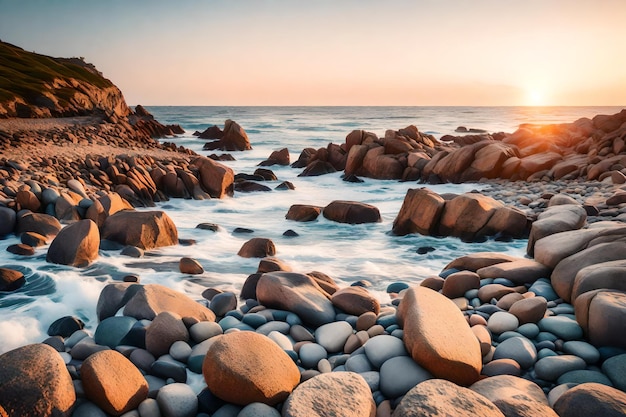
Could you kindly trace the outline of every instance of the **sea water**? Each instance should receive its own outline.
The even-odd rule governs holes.
[[[27,278],[26,285],[14,293],[0,293],[0,353],[25,344],[43,341],[49,324],[61,316],[72,315],[81,318],[92,331],[97,326],[96,305],[100,291],[107,283],[119,281],[127,274],[139,275],[142,283],[159,283],[184,292],[197,300],[204,289],[212,287],[238,294],[246,278],[257,271],[259,259],[243,259],[236,254],[245,242],[254,237],[270,238],[276,245],[277,256],[297,272],[321,271],[331,276],[343,287],[360,280],[369,282],[371,291],[384,303],[390,301],[384,289],[392,282],[418,283],[426,277],[437,274],[454,258],[473,252],[494,251],[524,256],[526,241],[465,243],[455,238],[437,238],[418,235],[394,236],[389,232],[408,189],[423,186],[418,183],[364,179],[363,183],[343,183],[340,172],[317,177],[297,177],[302,170],[284,166],[271,166],[279,181],[267,182],[271,192],[235,193],[235,197],[200,201],[176,199],[158,204],[156,209],[165,211],[176,224],[180,238],[196,241],[192,246],[179,245],[150,251],[138,259],[123,256],[117,251],[101,251],[98,260],[88,267],[81,269],[45,263],[47,247],[38,248],[34,257],[24,258],[7,252],[6,247],[19,241],[15,236],[0,241],[0,266],[21,270]],[[215,124],[221,127],[226,119],[236,120],[248,133],[253,149],[245,152],[229,152],[237,160],[226,162],[237,173],[253,173],[259,163],[268,158],[272,151],[287,147],[294,162],[303,148],[323,148],[330,142],[341,144],[352,129],[365,129],[383,137],[386,129],[398,129],[414,124],[423,132],[439,137],[453,133],[458,126],[496,131],[513,132],[521,123],[556,123],[571,122],[581,117],[617,113],[621,108],[579,107],[530,108],[526,107],[146,107],[158,121],[169,124],[180,124],[187,132],[182,136],[165,140],[191,149],[203,155],[214,153],[201,150],[205,142],[191,134]],[[351,200],[372,204],[381,211],[382,223],[351,225],[332,222],[321,216],[315,221],[303,223],[285,220],[285,215],[292,204],[309,204],[323,207],[334,200]],[[178,264],[181,257],[191,257],[199,261],[205,271],[202,275],[191,276],[179,273]],[[481,184],[445,184],[429,187],[438,193],[480,190]],[[281,181],[292,181],[296,190],[273,190]],[[200,223],[214,223],[220,226],[217,232],[195,228]],[[282,236],[286,230],[296,231],[297,237]],[[422,247],[435,248],[426,254],[416,253]],[[234,233],[236,228],[250,229],[253,233]]]

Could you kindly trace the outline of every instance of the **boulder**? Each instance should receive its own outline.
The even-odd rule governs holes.
[[[461,387],[449,381],[441,379],[431,379],[420,383],[410,390],[402,399],[392,415],[396,417],[448,416],[463,417],[504,417],[504,415],[493,403],[483,396],[467,388]]]
[[[322,212],[323,216],[328,219],[340,223],[357,224],[382,222],[382,220],[379,209],[371,205],[363,203],[350,201],[333,201],[325,207]]]
[[[523,258],[516,257],[502,253],[490,252],[478,252],[457,258],[444,267],[444,271],[452,269],[462,270],[466,270],[474,272],[482,268],[501,263],[515,261],[523,259]]]
[[[224,122],[225,124],[222,137],[217,141],[208,143],[204,148],[206,150],[210,150],[219,149],[229,151],[243,151],[252,149],[248,136],[244,129],[237,123],[229,119]]]
[[[288,211],[285,217],[288,220],[303,222],[307,222],[316,220],[320,214],[323,208],[317,206],[296,204],[291,206]]]
[[[200,139],[220,139],[224,136],[224,132],[216,125],[212,125],[207,128],[202,132],[198,133],[197,136]]]
[[[191,162],[190,167],[197,169],[199,173],[199,178],[203,189],[213,198],[222,198],[228,196],[232,196],[234,193],[234,174],[233,170],[225,165],[205,157],[200,157]]]
[[[142,249],[150,249],[178,244],[178,234],[176,226],[168,215],[161,211],[120,211],[108,217],[104,222],[102,227],[101,238],[115,241],[124,245],[136,246]]]
[[[563,393],[554,404],[554,409],[560,417],[573,417],[594,416],[613,417],[624,416],[626,413],[626,393],[611,387],[602,384],[594,383],[586,383],[575,386]]]
[[[478,381],[468,388],[483,396],[496,405],[506,417],[558,417],[556,413],[552,410],[542,389],[535,383],[519,377],[506,375],[500,375]]]
[[[423,287],[413,287],[407,290],[398,308],[398,318],[404,330],[404,342],[408,352],[417,363],[429,371],[437,378],[443,378],[462,385],[470,385],[478,380],[482,366],[482,358],[480,346],[478,341],[458,307],[446,297],[430,289]]]
[[[18,289],[24,285],[26,281],[24,275],[19,271],[7,268],[0,268],[0,291],[7,291],[5,292],[14,291]]]
[[[27,213],[18,218],[17,223],[16,234],[21,234],[27,232],[34,232],[47,237],[48,238],[52,238],[58,234],[62,227],[59,221],[55,217],[41,213]]]
[[[109,193],[97,199],[87,210],[85,217],[94,221],[98,227],[102,226],[106,218],[122,210],[132,210],[132,206],[117,193]]]
[[[120,353],[114,350],[104,350],[90,355],[83,363],[81,367],[81,378],[86,397],[106,412],[112,415],[118,416],[124,413],[137,408],[141,402],[148,397],[148,384],[139,370],[125,357]]]
[[[181,273],[186,274],[196,275],[204,273],[204,270],[201,264],[197,260],[187,257],[182,257],[179,262],[179,269]]]
[[[203,375],[209,389],[213,394],[224,401],[243,406],[256,402],[274,405],[285,400],[300,381],[300,373],[296,365],[287,354],[274,342],[266,336],[252,332],[233,332],[217,337],[209,349],[205,357],[202,368]]]
[[[0,237],[8,235],[14,232],[17,222],[17,218],[15,210],[7,207],[0,206]]]
[[[502,167],[505,161],[510,158],[515,156],[519,156],[516,148],[501,142],[491,142],[476,151],[474,155],[474,159],[471,163],[466,173],[462,173],[464,181],[471,180],[478,180],[482,178],[500,178]]]
[[[517,285],[531,284],[540,278],[545,278],[550,277],[551,270],[542,264],[532,259],[521,259],[514,261],[501,263],[481,268],[477,272],[481,279],[490,278],[505,278]]]
[[[268,256],[272,256],[276,254],[276,249],[274,244],[271,239],[263,238],[253,238],[243,244],[237,254],[242,257],[247,258],[264,258]]]
[[[198,410],[198,398],[195,392],[189,385],[182,383],[170,383],[158,390],[156,401],[158,405],[152,414],[145,414],[139,409],[140,416],[147,416],[180,417],[196,417]]]
[[[145,339],[146,350],[157,358],[169,352],[171,345],[178,341],[189,342],[189,334],[185,325],[179,315],[168,311],[163,311],[154,318],[146,330]]]
[[[571,294],[571,300],[573,304],[577,297],[586,292],[598,289],[607,289],[621,291],[626,291],[626,259],[621,260],[606,262],[588,266],[580,270],[575,276]],[[604,245],[596,245],[595,247]]]
[[[407,234],[418,233],[425,235],[432,235],[436,233],[440,218],[444,208],[445,201],[441,196],[427,188],[422,188],[418,189],[409,189],[406,194],[400,210],[393,224],[392,231],[394,234],[403,236]]]
[[[61,230],[51,243],[46,256],[47,262],[78,267],[86,267],[98,257],[98,253],[100,242],[100,234],[97,225],[91,220],[86,219],[70,224]]]
[[[626,281],[620,279],[619,271],[626,267],[626,242],[603,243],[586,248],[560,261],[554,270],[551,279],[553,287],[559,296],[567,302],[574,300],[576,296],[580,294],[585,287],[589,289],[611,288],[625,290],[626,288],[618,288],[620,284],[626,286]],[[577,282],[587,282],[584,286],[577,285],[576,295],[572,294]],[[602,278],[604,272],[613,274]],[[594,288],[593,282],[597,282]]]
[[[576,318],[591,343],[596,346],[612,346],[626,349],[626,340],[623,336],[626,332],[626,292],[606,290],[593,290],[578,296],[574,304],[575,308]]]
[[[475,193],[466,193],[456,197],[451,200],[446,202],[441,218],[438,231],[440,235],[447,236],[455,236],[467,240],[473,240],[479,237],[487,235],[484,229],[490,219],[498,209],[504,206],[490,197]]]
[[[505,206],[497,209],[486,225],[482,233],[487,236],[498,235],[502,235],[513,238],[521,238],[528,235],[530,224],[530,222],[524,212],[514,207]]]
[[[215,321],[215,316],[213,312],[184,294],[161,285],[157,284],[149,284],[141,286],[139,285],[134,285],[128,288],[134,288],[131,294],[128,294],[127,302],[121,301],[125,303],[124,311],[124,315],[134,317],[139,320],[144,319],[152,320],[160,313],[165,311],[177,314],[182,317],[191,317],[201,321]],[[98,306],[101,304],[99,299]],[[125,300],[127,295],[124,295]]]
[[[69,417],[76,400],[76,396],[71,377],[61,356],[50,346],[43,344],[33,344],[20,347],[0,355],[0,415],[9,416],[50,416]]]
[[[34,212],[38,212],[41,207],[41,203],[37,197],[32,191],[26,190],[19,190],[16,195],[15,200],[20,210],[22,209],[29,210]]]
[[[376,407],[369,387],[364,378],[355,372],[333,372],[318,375],[300,384],[290,395],[283,406],[282,417],[301,417],[317,415],[322,416],[353,417],[376,417]]]
[[[257,284],[256,293],[259,303],[267,307],[290,311],[296,314],[306,323],[316,328],[324,324],[334,321],[335,317],[335,311],[327,293],[323,290],[313,278],[307,275],[289,272],[271,272],[262,275]]]
[[[287,148],[283,148],[279,150],[272,152],[267,160],[260,163],[259,165],[263,166],[267,166],[276,165],[286,166],[290,164],[290,156],[289,152]]]
[[[477,273],[470,271],[460,271],[446,276],[441,293],[451,299],[463,297],[466,292],[473,289],[480,289],[480,277]]]
[[[380,310],[380,303],[368,290],[362,287],[355,286],[351,286],[335,292],[331,297],[331,301],[333,305],[348,314],[358,316],[367,312],[371,312],[378,314]]]
[[[550,207],[540,214],[535,222],[533,222],[528,240],[527,251],[528,255],[532,257],[535,252],[535,243],[541,239],[554,234],[562,232],[580,229],[586,222],[587,215],[585,210],[582,206],[569,204],[565,205],[558,205]]]

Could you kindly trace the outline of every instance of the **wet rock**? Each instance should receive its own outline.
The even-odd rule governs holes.
[[[268,256],[272,256],[276,254],[276,249],[274,244],[271,239],[261,238],[254,238],[244,243],[245,244],[239,249],[238,255],[245,258],[264,258]]]
[[[166,213],[158,211],[122,211],[109,216],[103,223],[101,234],[103,239],[107,239],[115,241],[125,245],[135,246],[144,249],[150,249],[178,244],[178,233],[175,225],[171,219]]]
[[[419,189],[409,189],[405,197],[399,213],[394,221],[392,230],[395,235],[404,235],[414,233],[419,233],[425,235],[431,235],[435,234],[445,203],[444,199],[436,193],[426,188]]]
[[[8,235],[14,232],[17,222],[17,218],[16,213],[14,210],[7,207],[0,206],[0,237]]]
[[[330,203],[323,209],[322,213],[325,218],[336,222],[343,223],[353,224],[374,223],[382,221],[378,208],[368,204],[358,202],[346,201],[341,201],[337,200]]]
[[[626,292],[613,291],[609,290],[592,290],[581,295],[576,299],[575,306],[576,319],[589,338],[590,343],[596,346],[610,346],[626,348],[626,341],[623,336],[626,331]]]
[[[40,213],[28,213],[18,217],[17,224],[16,233],[21,234],[27,232],[34,232],[47,237],[48,238],[52,238],[56,236],[62,227],[59,221],[52,216]]]
[[[163,355],[169,352],[171,346],[174,342],[179,341],[187,342],[189,339],[189,334],[179,315],[165,311],[158,314],[147,328],[145,338],[146,350],[156,357]]]
[[[477,272],[481,279],[490,278],[505,278],[517,285],[530,284],[541,278],[546,278],[550,276],[551,270],[542,264],[531,259],[521,259],[510,262],[506,262],[480,268]]]
[[[181,273],[185,274],[189,274],[196,275],[204,273],[204,270],[201,264],[197,260],[187,257],[182,257],[179,262],[179,269]]]
[[[160,313],[165,311],[177,314],[182,317],[193,317],[200,321],[215,321],[215,316],[213,312],[190,298],[184,294],[161,285],[157,284],[150,284],[135,287],[132,292],[128,294],[128,300],[125,304],[124,311],[124,315],[134,317],[139,320],[144,319],[152,320]]]
[[[222,198],[234,195],[234,173],[232,169],[220,163],[204,157],[201,157],[194,160],[191,165],[193,167],[199,171],[199,178],[203,189],[207,191],[212,198]]]
[[[7,268],[0,268],[0,291],[8,291],[6,292],[14,291],[22,287],[26,282],[24,275],[19,271]]]
[[[218,141],[209,142],[204,146],[203,150],[212,150],[219,149],[227,151],[243,151],[252,149],[248,136],[244,129],[237,123],[229,119],[224,122],[225,123],[222,136]]]
[[[100,235],[97,225],[89,219],[85,219],[67,226],[60,231],[49,247],[46,258],[47,262],[78,267],[86,267],[98,257],[98,253],[100,241]]]
[[[317,219],[321,212],[322,208],[317,206],[305,205],[296,204],[291,206],[288,211],[285,217],[288,220],[292,220],[302,222],[306,222],[313,221]]]

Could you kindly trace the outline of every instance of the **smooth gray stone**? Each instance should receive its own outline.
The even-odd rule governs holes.
[[[156,399],[163,417],[195,417],[198,410],[198,399],[191,387],[183,383],[174,383],[165,386],[160,389]]]
[[[573,355],[561,355],[559,356],[549,356],[538,360],[535,364],[535,372],[538,378],[548,381],[555,381],[562,375],[571,371],[585,369],[586,365],[585,361],[583,359]]]
[[[547,348],[543,348],[539,350],[537,356],[538,360],[542,359],[546,357],[553,356],[558,356],[558,354],[552,349]]]
[[[359,354],[357,355],[353,355],[346,361],[345,366],[345,370],[352,372],[360,373],[372,371],[374,370],[373,366],[365,354]]]
[[[222,406],[216,411],[216,412],[211,415],[211,417],[237,417],[239,413],[242,409],[243,408],[232,404],[226,404]]]
[[[602,370],[608,377],[616,388],[626,392],[626,354],[620,354],[622,355],[617,355],[610,358],[606,359],[602,365]]]
[[[613,386],[612,382],[607,376],[602,373],[598,371],[590,370],[576,370],[567,372],[560,376],[557,380],[557,384],[576,383],[574,384],[591,383],[597,383],[609,386]]]
[[[267,323],[268,322],[266,318],[262,315],[257,313],[249,313],[244,315],[242,322],[249,325],[255,329]]]
[[[186,363],[190,355],[191,355],[192,349],[188,343],[184,341],[176,341],[170,346],[169,353],[175,360]]]
[[[528,369],[534,365],[537,360],[537,352],[535,347],[531,341],[523,337],[512,337],[499,344],[495,350],[493,358],[494,360],[501,359],[513,359],[519,364],[522,369]]]
[[[124,316],[115,316],[104,319],[99,323],[94,335],[95,343],[113,348],[119,345],[122,340],[137,321],[136,318]]]
[[[563,352],[575,355],[582,358],[588,365],[592,365],[597,363],[600,359],[600,352],[592,345],[586,342],[582,341],[568,341],[563,344]]]
[[[261,403],[256,402],[247,405],[240,411],[237,417],[281,417],[281,414],[274,408],[268,405]]]
[[[517,328],[517,332],[524,336],[525,337],[532,340],[536,338],[540,331],[539,327],[534,323],[526,323]]]
[[[369,339],[364,345],[365,352],[369,360],[376,369],[380,369],[380,368],[384,362],[393,357],[400,356],[407,356],[408,353],[402,340],[394,336],[388,335],[380,335]]]
[[[365,380],[369,387],[372,392],[378,391],[380,388],[380,373],[376,371],[369,371],[361,373],[360,374]]]
[[[316,343],[306,343],[301,346],[299,352],[300,360],[303,366],[308,369],[315,368],[318,364],[321,359],[327,358],[328,353],[322,346]]]
[[[189,328],[189,333],[193,341],[199,343],[204,341],[212,337],[219,335],[223,333],[222,327],[218,323],[214,322],[206,321],[196,323]]]
[[[267,323],[260,326],[256,329],[256,332],[268,336],[272,331],[276,331],[286,335],[288,334],[291,326],[287,323],[282,321],[268,321]]]
[[[139,404],[138,409],[139,413],[141,417],[161,417],[161,414],[159,406],[156,400],[151,398],[147,398]]]
[[[532,284],[528,291],[534,293],[538,296],[544,297],[548,301],[553,301],[559,299],[559,297],[556,293],[551,284],[549,279],[545,278],[540,278]]]
[[[583,330],[576,321],[564,316],[555,316],[551,317],[547,317],[542,319],[537,323],[541,331],[549,332],[564,340],[578,340],[583,338]]]
[[[353,334],[353,329],[351,325],[344,321],[339,321],[325,324],[317,328],[315,332],[315,336],[316,342],[325,348],[330,353],[334,353],[343,351],[344,346],[349,336]]]
[[[73,411],[72,416],[81,417],[109,417],[105,412],[92,402],[83,402],[77,407]]]
[[[187,381],[186,369],[184,365],[180,365],[166,360],[159,359],[153,363],[150,369],[150,373],[156,376],[168,380],[166,379],[172,378],[175,382],[183,383]]]
[[[417,384],[433,377],[430,373],[420,366],[409,356],[398,356],[388,360],[381,366],[380,373],[380,390],[387,398],[394,399],[404,395]]]

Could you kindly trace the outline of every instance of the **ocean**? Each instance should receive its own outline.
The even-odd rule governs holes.
[[[25,274],[28,283],[17,292],[0,294],[0,353],[45,339],[48,325],[61,316],[73,315],[82,319],[91,331],[97,326],[96,305],[100,291],[107,283],[120,280],[127,274],[139,275],[142,283],[159,283],[187,293],[197,300],[204,289],[211,287],[238,293],[247,276],[256,272],[259,259],[245,259],[236,255],[243,243],[253,237],[271,238],[276,245],[278,257],[298,272],[321,271],[331,276],[343,287],[360,280],[368,281],[382,303],[390,301],[384,289],[392,282],[415,284],[427,277],[436,274],[454,258],[473,252],[496,251],[521,256],[525,253],[526,241],[465,243],[455,238],[438,238],[413,235],[398,237],[389,232],[408,189],[424,186],[417,183],[366,179],[363,183],[343,183],[340,173],[316,177],[297,177],[302,170],[284,166],[271,166],[279,181],[265,183],[272,188],[284,181],[292,181],[296,190],[247,193],[237,193],[231,198],[200,201],[175,199],[157,204],[156,209],[165,211],[175,221],[181,239],[193,239],[196,243],[190,246],[179,245],[151,251],[139,259],[121,256],[119,251],[101,251],[99,259],[89,267],[80,269],[46,263],[46,248],[38,248],[35,257],[24,258],[8,253],[5,248],[19,241],[15,236],[0,241],[0,266],[17,269]],[[305,147],[320,148],[331,142],[341,144],[352,129],[364,129],[383,136],[386,129],[398,130],[414,123],[419,130],[439,138],[461,126],[496,132],[514,132],[521,123],[570,123],[579,118],[619,112],[620,107],[194,107],[144,106],[163,124],[181,124],[187,134],[164,140],[184,146],[204,155],[215,152],[201,151],[205,141],[191,135],[195,130],[201,131],[214,124],[222,127],[226,118],[237,121],[248,133],[253,150],[244,152],[231,152],[236,161],[226,162],[237,173],[251,173],[275,150],[288,147],[293,163]],[[285,215],[292,204],[326,205],[334,200],[355,200],[379,207],[383,221],[375,224],[350,225],[331,222],[321,217],[314,222],[300,223],[286,220]],[[183,275],[178,271],[180,257],[192,257],[202,264],[206,273],[198,276]],[[479,190],[482,184],[446,184],[428,187],[440,193]],[[195,228],[200,223],[216,223],[220,229],[216,232]],[[419,247],[431,247],[435,250],[423,255],[416,253]],[[252,233],[233,233],[236,228],[251,229]],[[286,230],[296,231],[297,237],[282,236]]]

